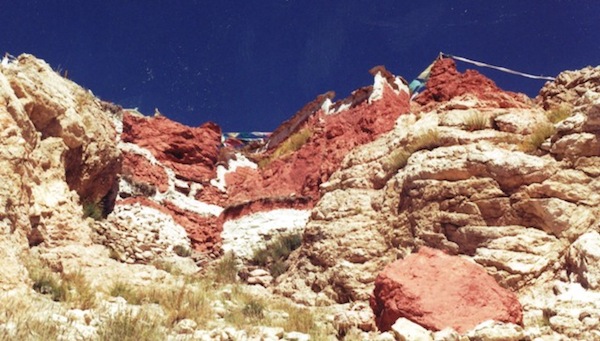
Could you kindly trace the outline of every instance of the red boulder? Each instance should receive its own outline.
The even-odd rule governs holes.
[[[501,287],[481,266],[456,256],[450,256],[441,251],[422,246],[418,253],[409,255],[404,259],[389,264],[376,278],[374,293],[371,298],[370,303],[375,315],[378,328],[383,331],[388,331],[398,318],[403,317],[431,330],[436,331],[450,327],[462,334],[484,321],[489,320],[518,324],[522,324],[522,308],[515,294]]]

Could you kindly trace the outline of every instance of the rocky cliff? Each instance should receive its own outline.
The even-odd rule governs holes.
[[[95,305],[86,308],[73,328],[59,327],[57,333],[68,339],[100,337],[111,310],[124,311],[135,305],[129,298],[122,308],[108,298],[122,280],[141,291],[159,280],[167,293],[169,282],[188,294],[199,290],[187,276],[208,281],[219,288],[212,298],[214,317],[180,314],[172,320],[167,303],[160,300],[166,335],[186,335],[200,339],[293,338],[293,331],[304,331],[299,337],[327,338],[410,339],[597,339],[600,322],[598,249],[600,245],[599,223],[600,125],[600,67],[563,72],[552,82],[548,82],[535,99],[503,90],[477,71],[458,72],[451,58],[436,61],[425,91],[411,100],[406,82],[380,66],[372,69],[373,83],[336,102],[332,92],[317,97],[276,130],[266,145],[234,149],[221,145],[221,130],[214,122],[189,128],[159,114],[151,117],[102,101],[29,54],[13,60],[5,59],[0,68],[0,112],[3,147],[0,156],[2,219],[0,289],[8,295],[41,292],[28,259],[37,258],[65,283],[77,272],[97,291]],[[295,317],[302,308],[323,315],[323,323],[290,326],[284,319],[282,332],[262,328],[258,334],[237,323],[229,332],[236,310],[251,326],[278,318],[253,315],[250,295],[235,303],[242,282],[268,287],[252,294],[264,300],[282,300]],[[298,249],[281,259],[274,251],[261,260],[257,251],[275,247],[280,237],[299,235]],[[18,335],[9,316],[0,316],[0,335]],[[232,265],[234,290],[223,284],[224,264]],[[71,307],[55,304],[59,318],[76,314]],[[269,308],[280,312],[283,303]]]

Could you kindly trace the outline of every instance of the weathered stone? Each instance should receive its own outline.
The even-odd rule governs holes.
[[[522,327],[511,323],[500,323],[493,321],[485,321],[478,325],[467,333],[469,340],[476,341],[519,341],[524,339],[524,333]]]
[[[430,331],[415,323],[405,318],[400,318],[395,321],[395,323],[391,326],[391,330],[394,334],[396,340],[401,341],[429,341],[433,340],[432,335]]]
[[[586,288],[594,290],[600,289],[600,233],[593,231],[581,235],[569,248],[567,256],[568,271],[570,272],[574,280],[579,282]]]
[[[178,322],[173,329],[176,333],[181,334],[193,334],[197,326],[196,322],[190,319],[183,319]]]

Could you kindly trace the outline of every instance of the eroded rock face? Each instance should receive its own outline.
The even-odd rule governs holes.
[[[117,136],[111,119],[118,115],[118,109],[98,100],[89,92],[54,72],[48,64],[30,55],[22,55],[15,60],[4,59],[0,67],[0,192],[0,256],[3,260],[0,271],[0,290],[10,290],[27,284],[29,280],[23,261],[31,247],[36,246],[40,249],[57,249],[68,246],[79,247],[88,247],[92,244],[90,224],[83,216],[82,202],[94,203],[103,202],[110,207],[112,189],[120,167],[120,153],[116,145]]]
[[[163,116],[158,116],[150,118],[136,115],[126,112],[123,118],[123,131],[122,140],[127,143],[133,143],[150,151],[158,161],[163,163],[175,172],[176,176],[180,179],[193,181],[198,183],[207,182],[215,177],[215,171],[221,137],[220,127],[213,123],[206,123],[200,127],[194,128],[185,126],[170,120]]]
[[[119,150],[115,147],[116,133],[110,117],[118,114],[113,107],[105,105],[89,92],[55,73],[48,64],[29,55],[23,55],[3,69],[12,89],[28,116],[35,130],[39,132],[42,140],[51,137],[60,138],[65,145],[64,158],[66,179],[70,189],[75,190],[82,200],[96,202],[103,198],[112,187],[120,167]]]
[[[23,55],[14,61],[6,63],[0,68],[0,85],[3,140],[2,170],[6,173],[1,175],[4,190],[2,194],[5,228],[6,235],[26,236],[30,245],[58,246],[67,243],[91,244],[89,224],[82,219],[82,202],[94,203],[103,202],[110,207],[110,194],[121,166],[120,153],[116,145],[117,138],[112,118],[119,114],[117,109],[98,100],[89,92],[54,72],[47,63],[30,55]]]
[[[310,131],[308,140],[296,151],[273,161],[262,169],[254,171],[246,169],[243,173],[234,174],[228,179],[230,196],[235,203],[263,197],[300,196],[310,197],[315,203],[319,197],[319,186],[329,178],[338,168],[346,154],[355,147],[370,142],[392,128],[397,117],[408,112],[409,108],[406,86],[401,90],[395,90],[383,80],[377,100],[367,101],[371,92],[365,90],[364,96],[351,96],[348,105],[334,110],[318,110],[313,117],[307,118],[303,128]]]
[[[493,278],[482,267],[455,256],[450,256],[438,250],[424,247],[416,253],[390,264],[377,276],[371,306],[375,314],[378,328],[383,331],[388,331],[399,317],[406,318],[436,332],[450,326],[462,334],[485,320],[493,320],[518,324],[522,322],[521,307],[517,298],[513,293],[499,286]]]
[[[550,109],[559,107],[564,104],[571,106],[575,106],[586,100],[589,95],[595,93],[600,93],[600,83],[597,81],[600,74],[600,67],[592,67],[590,66],[583,69],[575,71],[565,71],[560,73],[554,81],[546,83],[536,99],[544,109]]]

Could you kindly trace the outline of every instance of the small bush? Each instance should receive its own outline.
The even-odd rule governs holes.
[[[89,217],[95,220],[102,220],[104,217],[104,207],[102,203],[100,202],[89,202],[89,201],[83,203],[83,215],[85,218]]]
[[[551,108],[550,110],[546,111],[546,115],[550,122],[554,123],[555,124],[564,120],[572,115],[572,109],[570,105],[566,104],[562,104],[562,105],[555,107]]]
[[[479,113],[473,113],[469,115],[465,118],[464,124],[467,130],[470,131],[482,130],[487,128],[489,123],[489,117],[486,115],[482,113],[478,112]]]
[[[530,135],[526,136],[524,140],[519,147],[522,151],[527,152],[533,152],[537,150],[544,142],[556,132],[554,125],[550,124],[539,124]]]
[[[250,301],[246,303],[242,309],[242,314],[246,317],[253,320],[259,320],[264,318],[264,312],[265,308],[264,303],[256,299],[251,299]]]
[[[53,301],[66,301],[68,291],[68,287],[63,284],[58,275],[54,273],[38,259],[32,257],[25,260],[24,264],[28,271],[29,276],[33,283],[32,288],[37,292],[44,295],[49,295]]]
[[[262,266],[269,267],[272,276],[276,278],[287,270],[287,265],[285,262],[291,253],[301,245],[302,239],[301,235],[298,233],[293,234],[280,235],[270,242],[263,248],[255,250],[252,260],[253,263]]]
[[[165,340],[166,336],[163,331],[160,319],[142,310],[138,314],[128,310],[120,312],[112,316],[99,327],[97,332],[99,340],[108,341],[134,341],[145,340],[154,341]]]

